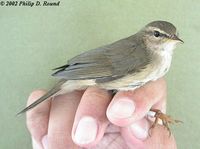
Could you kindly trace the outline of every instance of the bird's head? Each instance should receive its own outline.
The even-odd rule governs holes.
[[[175,26],[172,24],[168,22],[164,21],[155,21],[148,24],[140,31],[142,35],[142,38],[146,47],[150,49],[158,52],[160,51],[173,50],[177,44],[178,43],[183,43],[183,39],[182,41],[178,36],[178,33]]]

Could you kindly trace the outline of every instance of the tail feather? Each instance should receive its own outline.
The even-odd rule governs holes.
[[[39,104],[41,103],[50,97],[51,97],[57,93],[57,92],[61,90],[60,86],[61,88],[61,86],[65,81],[66,80],[62,80],[56,84],[53,88],[44,95],[38,99],[30,105],[25,108],[16,114],[19,115],[26,112],[35,107]]]

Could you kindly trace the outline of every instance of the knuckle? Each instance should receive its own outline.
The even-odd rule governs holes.
[[[54,142],[52,141],[56,142],[60,141],[58,142],[64,142],[68,140],[72,140],[70,139],[72,138],[70,133],[67,132],[60,129],[55,129],[48,132],[48,139],[50,142]]]

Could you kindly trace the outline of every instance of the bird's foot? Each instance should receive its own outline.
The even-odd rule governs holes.
[[[169,136],[171,136],[171,132],[169,126],[169,124],[181,123],[180,122],[182,123],[182,121],[171,118],[170,116],[163,113],[159,110],[157,109],[150,109],[150,111],[155,113],[153,117],[155,117],[155,120],[149,130],[149,134],[151,137],[151,131],[158,123],[159,118],[161,120],[164,127],[168,130],[169,134]]]

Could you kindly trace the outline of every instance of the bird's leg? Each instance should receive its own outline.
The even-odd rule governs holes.
[[[158,122],[159,118],[157,117],[155,117],[155,120],[151,127],[150,127],[148,132],[149,134],[150,137],[151,135],[151,130],[155,127]]]
[[[149,134],[150,134],[150,130],[154,128],[158,123],[159,118],[161,120],[164,127],[168,130],[169,134],[170,137],[171,133],[171,130],[170,132],[169,124],[173,124],[181,122],[182,124],[182,121],[178,120],[176,120],[170,117],[170,116],[163,113],[159,110],[157,109],[150,109],[150,111],[155,113],[153,117],[155,117],[155,120],[149,130]]]
[[[113,96],[118,92],[117,90],[113,89],[114,90],[110,90]]]

